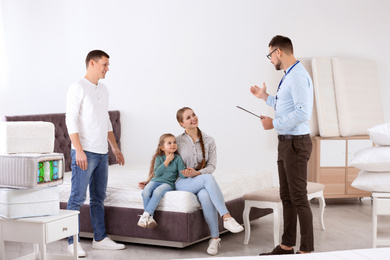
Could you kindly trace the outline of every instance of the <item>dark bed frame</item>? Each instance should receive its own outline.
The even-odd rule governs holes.
[[[182,213],[156,210],[154,218],[158,220],[159,226],[152,230],[142,228],[137,226],[137,221],[144,210],[141,209],[105,206],[105,221],[107,234],[113,239],[119,241],[175,247],[182,248],[206,239],[210,238],[210,232],[206,223],[201,209],[190,213]],[[65,158],[65,171],[71,171],[70,165],[71,161],[70,153],[71,145],[65,122],[65,113],[57,113],[55,114],[27,115],[19,116],[4,116],[1,121],[41,121],[52,122],[55,126],[55,145],[54,152],[63,153]],[[80,236],[92,238],[93,234],[90,218],[89,205],[83,205],[80,210]],[[244,201],[241,197],[226,203],[228,209],[231,214],[239,223],[243,223],[242,213],[244,209]],[[120,142],[121,134],[120,111],[109,111],[110,119],[112,123],[114,134],[120,149]],[[271,213],[272,209],[261,209],[253,208],[250,214],[250,220],[256,219]],[[109,147],[109,165],[116,164],[116,158]],[[220,218],[219,225],[220,234],[226,232]],[[60,209],[66,209],[67,203],[61,202]]]

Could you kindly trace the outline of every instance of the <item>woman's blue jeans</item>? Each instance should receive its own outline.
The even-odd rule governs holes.
[[[95,240],[99,241],[107,237],[104,219],[104,201],[106,196],[106,192],[108,176],[108,154],[98,154],[85,151],[87,157],[88,163],[87,169],[83,171],[76,163],[76,152],[72,148],[71,153],[72,161],[71,166],[72,170],[71,185],[71,192],[67,206],[67,209],[72,210],[77,210],[79,211],[86,199],[87,186],[89,185],[90,201],[90,214]],[[68,238],[68,243],[73,244],[73,236]]]
[[[162,183],[158,182],[150,181],[145,187],[142,193],[144,207],[144,211],[148,212],[149,214],[153,216],[154,212],[163,196],[164,196],[166,192],[171,191],[172,189],[170,185],[166,183]]]
[[[226,214],[229,213],[226,207],[223,195],[214,177],[210,174],[202,174],[195,177],[191,178],[180,179],[176,184],[176,190],[187,191],[193,193],[197,196],[201,204],[203,211],[204,216],[207,223],[209,227],[211,233],[211,237],[215,238],[219,237],[218,218],[218,212],[221,217]]]

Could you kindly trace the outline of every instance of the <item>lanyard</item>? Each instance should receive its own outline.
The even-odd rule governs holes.
[[[292,65],[290,69],[288,69],[288,70],[284,75],[281,80],[278,87],[277,92],[278,94],[278,90],[279,91],[282,84],[285,78],[288,74],[299,62],[298,60],[296,63]],[[276,109],[276,103],[278,99],[277,95],[276,93],[276,97],[275,100],[276,98],[274,109]]]
[[[291,67],[285,74],[282,78],[279,84],[277,91],[279,91],[280,87],[288,73],[300,62],[298,61],[293,65]]]

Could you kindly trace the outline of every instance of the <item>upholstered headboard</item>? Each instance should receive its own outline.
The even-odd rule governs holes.
[[[1,121],[39,121],[52,122],[55,126],[55,141],[54,152],[63,153],[65,157],[65,171],[71,171],[71,158],[70,154],[71,148],[71,143],[65,122],[65,113],[58,113],[54,114],[27,115],[15,116],[4,116]],[[120,137],[121,137],[121,133],[120,112],[116,110],[117,111],[109,111],[110,119],[112,123],[114,135],[116,139],[119,148],[121,148]],[[116,164],[116,159],[109,145],[109,164]]]

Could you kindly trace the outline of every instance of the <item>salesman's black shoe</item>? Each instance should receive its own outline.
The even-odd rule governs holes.
[[[271,252],[267,253],[261,253],[260,256],[265,255],[277,255],[290,254],[294,254],[294,249],[288,250],[286,250],[282,249],[280,245],[278,245],[278,246],[274,248]]]

